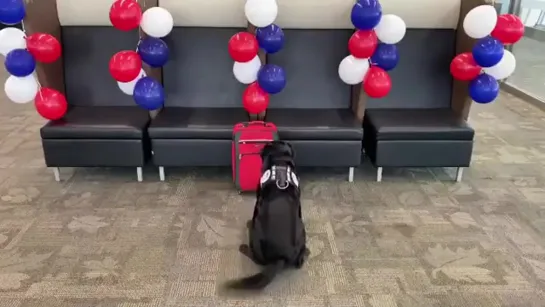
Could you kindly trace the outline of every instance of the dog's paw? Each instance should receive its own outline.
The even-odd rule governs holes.
[[[305,262],[305,259],[303,258],[297,259],[297,262],[295,264],[295,268],[297,269],[301,269],[303,266]]]
[[[239,247],[239,252],[249,257],[251,257],[251,251],[249,245],[245,244],[241,244]]]
[[[307,248],[305,248],[302,253],[301,253],[296,261],[295,266],[295,268],[299,269],[302,268],[302,267],[310,254],[310,250]]]

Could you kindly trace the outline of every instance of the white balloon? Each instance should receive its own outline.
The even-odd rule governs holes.
[[[166,36],[172,31],[174,24],[173,18],[169,11],[161,7],[153,7],[148,9],[143,13],[141,21],[140,26],[144,32],[148,35],[152,37],[161,38]]]
[[[140,72],[140,73],[134,80],[127,82],[117,82],[119,87],[123,93],[127,94],[128,95],[133,95],[134,89],[136,84],[141,78],[146,77],[146,74],[144,70],[142,68]]]
[[[338,68],[338,72],[340,77],[343,82],[350,85],[354,85],[362,82],[369,68],[369,59],[360,59],[350,55],[344,58],[340,63]]]
[[[491,5],[481,5],[471,9],[465,17],[463,23],[463,27],[465,32],[469,37],[477,39],[483,38],[487,36],[492,32],[496,25],[498,16],[495,8]]]
[[[374,29],[377,36],[380,41],[387,44],[396,44],[402,40],[406,33],[406,25],[404,21],[399,16],[391,14],[383,15],[378,25]]]
[[[515,71],[516,65],[516,60],[513,54],[509,50],[504,50],[503,56],[499,63],[491,67],[484,67],[483,69],[486,74],[490,75],[499,81],[508,77]]]
[[[23,77],[9,76],[5,83],[4,88],[6,94],[9,99],[15,103],[20,104],[28,103],[34,100],[39,89],[38,83],[34,75],[31,75]]]
[[[261,61],[257,55],[253,59],[248,62],[235,62],[233,66],[233,73],[236,79],[240,82],[244,84],[249,84],[257,80],[258,73],[261,66]]]
[[[244,9],[247,20],[253,25],[257,27],[265,27],[271,25],[275,20],[278,14],[278,6],[276,0],[247,0]]]
[[[6,27],[0,31],[0,53],[5,56],[11,51],[15,49],[26,49],[26,44],[25,35],[23,31],[19,29],[12,27]]]

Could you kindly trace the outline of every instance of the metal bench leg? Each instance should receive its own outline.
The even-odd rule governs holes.
[[[381,182],[382,180],[382,175],[383,169],[382,167],[378,167],[377,170],[377,175],[376,180],[377,182]]]
[[[464,167],[463,169],[463,167],[459,167],[457,168],[456,177],[456,182],[461,182],[463,174]]]
[[[354,167],[350,167],[349,170],[348,180],[349,182],[353,182],[354,180]]]
[[[142,167],[138,167],[136,168],[137,174],[137,180],[138,182],[142,182],[143,180],[143,176]]]
[[[163,166],[159,166],[159,175],[160,181],[165,181],[165,173],[164,168]]]
[[[53,169],[55,181],[60,182],[60,168],[58,167],[53,167]]]

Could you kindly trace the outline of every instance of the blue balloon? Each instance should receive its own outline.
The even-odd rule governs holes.
[[[277,65],[271,64],[266,64],[259,70],[258,75],[258,83],[261,88],[266,92],[270,94],[276,94],[280,92],[285,88],[286,84],[286,76],[285,72],[283,68]]]
[[[22,22],[26,14],[25,8],[23,0],[0,0],[0,23],[8,25],[14,25]]]
[[[355,28],[362,30],[370,30],[376,27],[380,21],[382,14],[382,8],[380,4],[377,0],[359,0],[353,7],[351,13],[351,20]]]
[[[258,42],[260,48],[264,49],[267,53],[272,54],[278,52],[283,47],[284,43],[284,33],[282,29],[278,26],[274,24],[268,26],[263,28],[258,28],[256,31],[256,35]]]
[[[484,104],[489,103],[496,99],[499,94],[500,88],[499,84],[495,78],[489,75],[485,74],[481,74],[469,83],[469,90],[470,96],[475,102]]]
[[[160,108],[164,105],[165,95],[164,90],[162,86],[159,82],[154,79],[150,77],[144,77],[137,81],[134,88],[133,97],[137,105],[147,110],[155,110]]]
[[[36,67],[36,62],[33,56],[27,50],[23,49],[14,49],[7,54],[5,60],[5,67],[8,72],[12,75],[18,77],[24,77],[29,75],[33,73]]]
[[[488,36],[477,41],[472,50],[472,53],[475,61],[479,66],[484,67],[490,67],[495,65],[499,63],[503,56],[504,52],[504,46],[500,41],[495,38]]]
[[[164,66],[168,60],[169,56],[169,50],[167,45],[164,41],[159,38],[149,37],[145,37],[138,45],[138,52],[142,60],[142,61],[155,68]]]
[[[371,62],[377,66],[387,71],[391,70],[397,66],[399,60],[399,56],[398,51],[396,45],[391,44],[379,43],[374,53],[371,58]]]

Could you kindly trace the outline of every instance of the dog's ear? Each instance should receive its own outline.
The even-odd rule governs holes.
[[[269,168],[270,166],[270,156],[273,146],[270,145],[272,144],[268,144],[264,146],[261,152],[262,166],[262,172]]]
[[[270,144],[266,144],[263,148],[261,152],[261,157],[263,160],[269,155],[270,155],[271,150],[272,146]]]
[[[287,145],[290,150],[290,155],[294,160],[296,156],[296,154],[295,149],[293,147],[289,142],[284,143]]]

